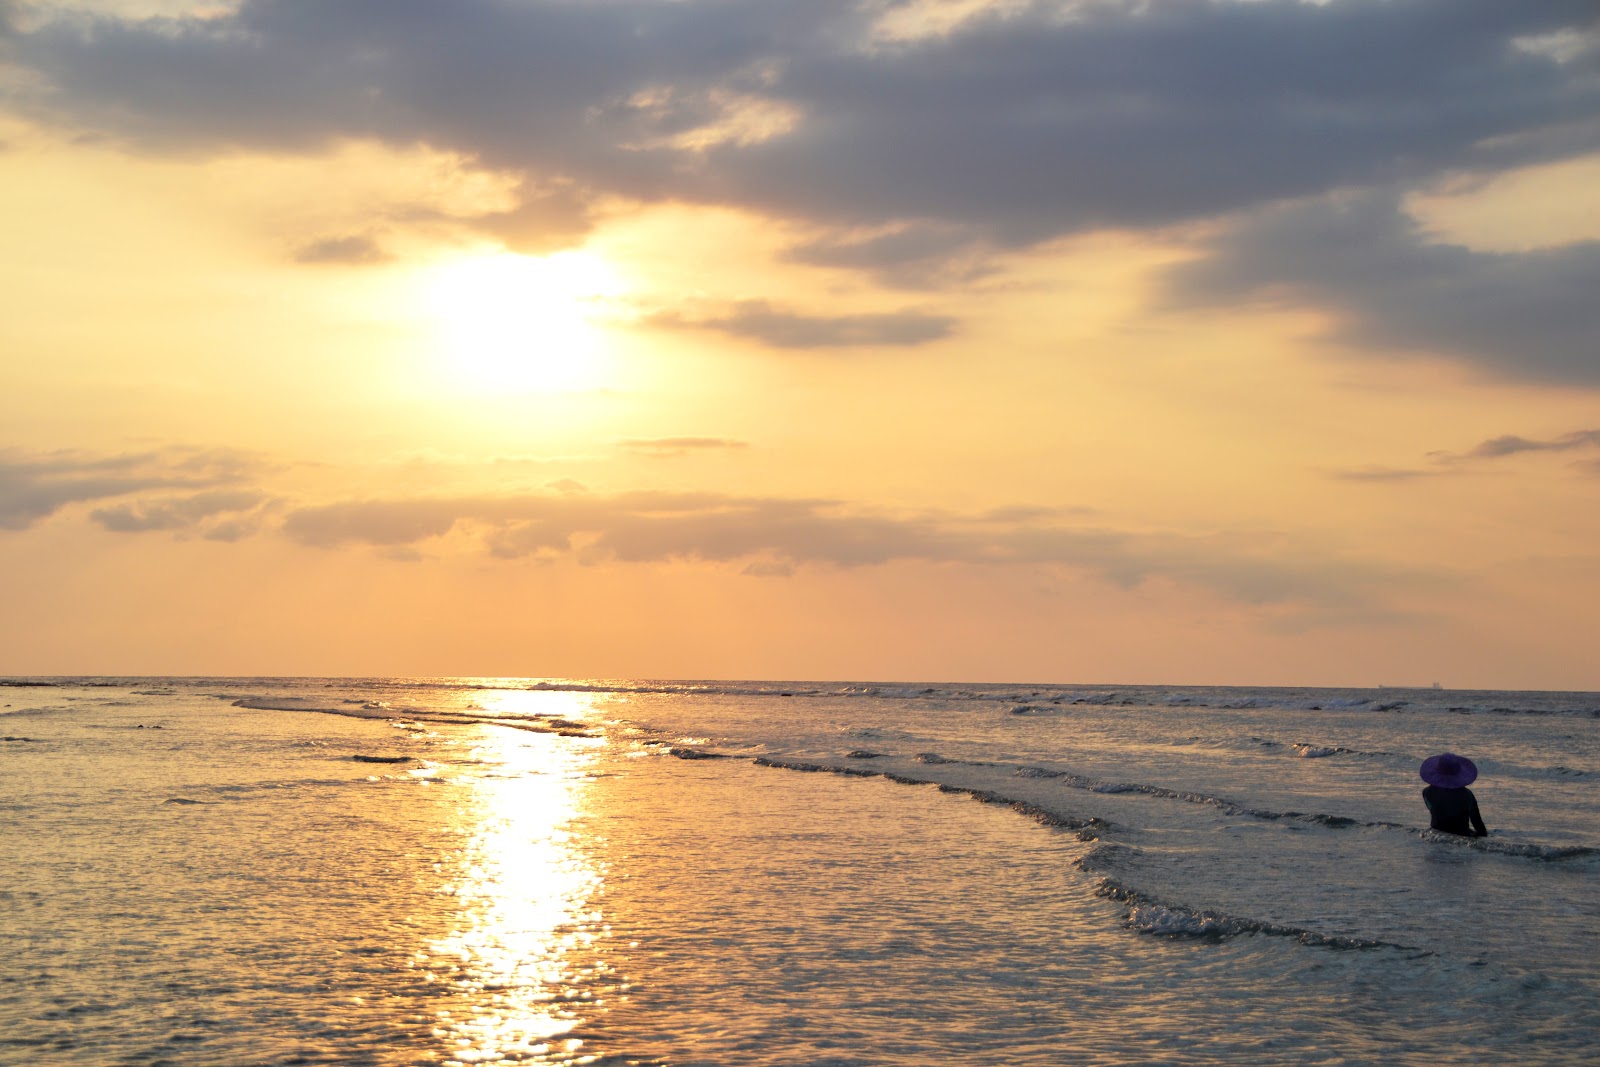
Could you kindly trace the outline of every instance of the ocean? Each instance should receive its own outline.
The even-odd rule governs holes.
[[[1600,1051],[1600,694],[1431,690],[490,679],[52,678],[0,682],[0,1065],[631,1065],[1594,1064]],[[1489,838],[1456,838],[1428,831],[1417,765],[1444,749],[1472,757]]]

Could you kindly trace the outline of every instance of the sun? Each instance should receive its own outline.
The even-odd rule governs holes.
[[[616,272],[600,257],[576,250],[538,257],[501,253],[457,259],[434,269],[426,286],[429,309],[438,331],[439,349],[448,377],[458,386],[474,392],[511,393],[572,391],[593,388],[604,382],[607,359],[601,320],[605,303],[621,294]]]

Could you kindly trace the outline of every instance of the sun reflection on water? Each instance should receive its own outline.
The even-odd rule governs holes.
[[[593,946],[603,929],[598,897],[603,875],[577,830],[591,782],[586,773],[598,756],[598,740],[484,727],[479,744],[469,754],[482,768],[461,808],[463,844],[452,882],[443,889],[454,896],[458,919],[454,933],[435,942],[424,966],[451,991],[434,1029],[447,1065],[511,1062],[576,1065],[592,1061],[570,1032],[601,1006],[596,990],[600,969]]]
[[[497,718],[559,720],[582,722],[592,717],[597,700],[594,694],[543,690],[509,689],[476,694],[474,704],[486,715]]]

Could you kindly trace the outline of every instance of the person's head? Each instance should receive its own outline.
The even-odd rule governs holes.
[[[1419,771],[1421,778],[1429,784],[1443,788],[1462,788],[1474,781],[1478,773],[1475,764],[1468,758],[1447,752],[1430,757],[1423,762]]]

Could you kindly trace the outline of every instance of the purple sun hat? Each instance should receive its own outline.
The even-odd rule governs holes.
[[[1422,779],[1431,785],[1443,788],[1458,788],[1465,787],[1476,779],[1478,772],[1474,762],[1467,758],[1447,752],[1430,757],[1423,762],[1419,772]]]

